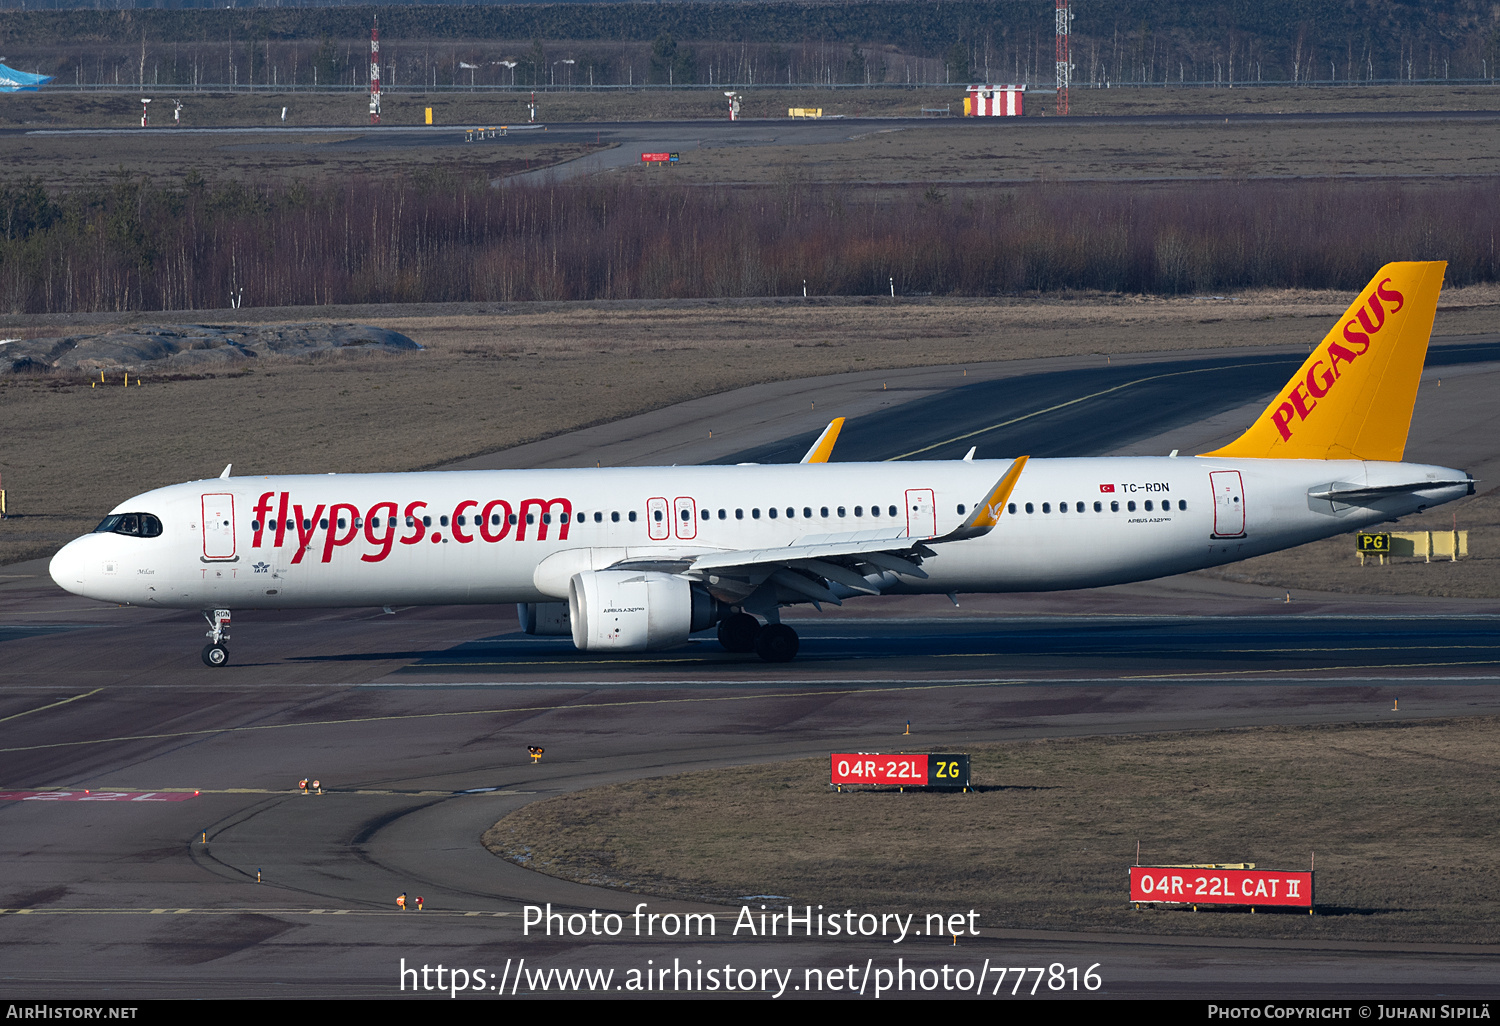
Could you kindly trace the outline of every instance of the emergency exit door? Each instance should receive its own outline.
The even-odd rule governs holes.
[[[937,533],[934,494],[933,489],[909,489],[905,491],[908,526],[908,537],[921,538],[934,537]]]

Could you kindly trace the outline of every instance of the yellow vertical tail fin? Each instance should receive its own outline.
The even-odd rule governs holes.
[[[1252,426],[1235,442],[1203,455],[1234,458],[1349,459],[1398,462],[1402,459],[1446,265],[1443,261],[1389,263],[1382,268]]]

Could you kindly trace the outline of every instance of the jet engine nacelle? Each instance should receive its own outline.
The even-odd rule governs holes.
[[[582,651],[635,651],[671,648],[685,643],[691,633],[711,627],[722,617],[723,608],[701,588],[682,578],[667,573],[607,570],[577,573],[569,583],[569,614],[575,646]]]

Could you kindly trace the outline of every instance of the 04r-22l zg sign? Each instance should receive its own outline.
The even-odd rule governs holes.
[[[839,786],[859,784],[914,787],[965,788],[970,787],[970,759],[968,754],[912,753],[887,754],[875,753],[835,753],[830,756],[830,783]]]

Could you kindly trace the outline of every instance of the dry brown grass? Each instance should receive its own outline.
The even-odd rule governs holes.
[[[330,319],[374,323],[406,334],[429,348],[408,356],[343,356],[311,361],[272,360],[246,375],[164,381],[146,373],[143,386],[122,387],[118,375],[97,388],[68,379],[0,378],[0,469],[15,517],[0,523],[0,564],[46,555],[94,525],[112,505],[150,488],[215,475],[230,461],[237,474],[400,471],[426,468],[753,383],[851,371],[1097,353],[1113,354],[1237,346],[1312,345],[1349,300],[1345,295],[1280,293],[1215,300],[1096,296],[1061,299],[883,301],[877,300],[518,304],[503,308],[339,308],[233,312],[236,317],[191,316],[212,322]],[[173,318],[153,315],[0,317],[0,331],[58,334],[115,323],[170,322]],[[1438,315],[1438,333],[1478,332],[1494,322],[1495,287],[1450,292],[1444,301],[1464,308]]]
[[[756,145],[687,150],[671,171],[632,165],[617,172],[721,183],[772,183],[793,179],[843,183],[1205,177],[1392,175],[1490,176],[1500,169],[1497,122],[1401,121],[1157,124],[1123,125],[1090,121],[1090,114],[1319,112],[1496,109],[1500,93],[1481,87],[1374,87],[1367,89],[1079,90],[1072,119],[1047,118],[1051,97],[1036,97],[1024,125],[1008,119],[947,119],[884,130],[829,123],[838,141],[805,147],[763,142],[786,125],[785,109],[805,102],[847,116],[914,116],[925,106],[961,105],[962,90],[886,90],[751,94],[747,108],[746,132]],[[361,96],[301,93],[281,95],[188,94],[185,126],[277,127],[282,104],[289,106],[286,134],[208,135],[163,132],[83,137],[24,135],[7,141],[5,173],[38,176],[50,185],[71,187],[99,182],[118,172],[176,182],[190,169],[212,178],[301,177],[443,172],[499,177],[568,160],[588,147],[554,144],[539,131],[471,145],[462,142],[464,126],[525,123],[526,94],[391,94],[383,124],[420,125],[430,105],[437,125],[453,129],[415,146],[354,132],[348,135],[298,134],[294,129],[319,124],[369,128]],[[682,92],[550,93],[542,95],[542,119],[550,123],[723,117],[720,93]],[[0,109],[0,126],[132,128],[139,120],[136,94],[14,94]]]
[[[499,821],[483,838],[492,851],[553,876],[656,895],[738,904],[745,895],[773,894],[830,909],[926,912],[977,909],[982,927],[1376,941],[1500,942],[1500,874],[1492,857],[1500,720],[1476,718],[1441,722],[1272,728],[1023,742],[970,748],[977,794],[831,793],[826,759],[710,771],[615,785],[533,803]],[[1316,853],[1318,916],[1135,912],[1128,905],[1128,872],[1139,840],[1143,863],[1254,862],[1264,868],[1305,869]]]
[[[351,135],[299,134],[293,130],[269,140],[265,135],[132,134],[101,136],[26,136],[8,140],[4,167],[6,175],[38,178],[51,188],[72,189],[102,185],[121,175],[131,178],[144,177],[161,184],[180,185],[190,172],[209,180],[329,180],[355,175],[382,177],[396,174],[499,178],[562,163],[596,149],[593,145],[556,144],[541,133],[482,143],[464,144],[462,131],[456,130],[444,145],[389,147]]]
[[[761,145],[750,151],[738,146],[685,151],[671,173],[698,182],[770,183],[792,178],[845,183],[1124,180],[1188,178],[1323,177],[1406,175],[1463,176],[1492,175],[1500,171],[1500,121],[1388,121],[1260,123],[1126,124],[1071,118],[1021,124],[995,119],[884,129],[862,127],[838,142],[819,146]],[[659,169],[634,165],[619,172],[642,176],[661,175]]]

